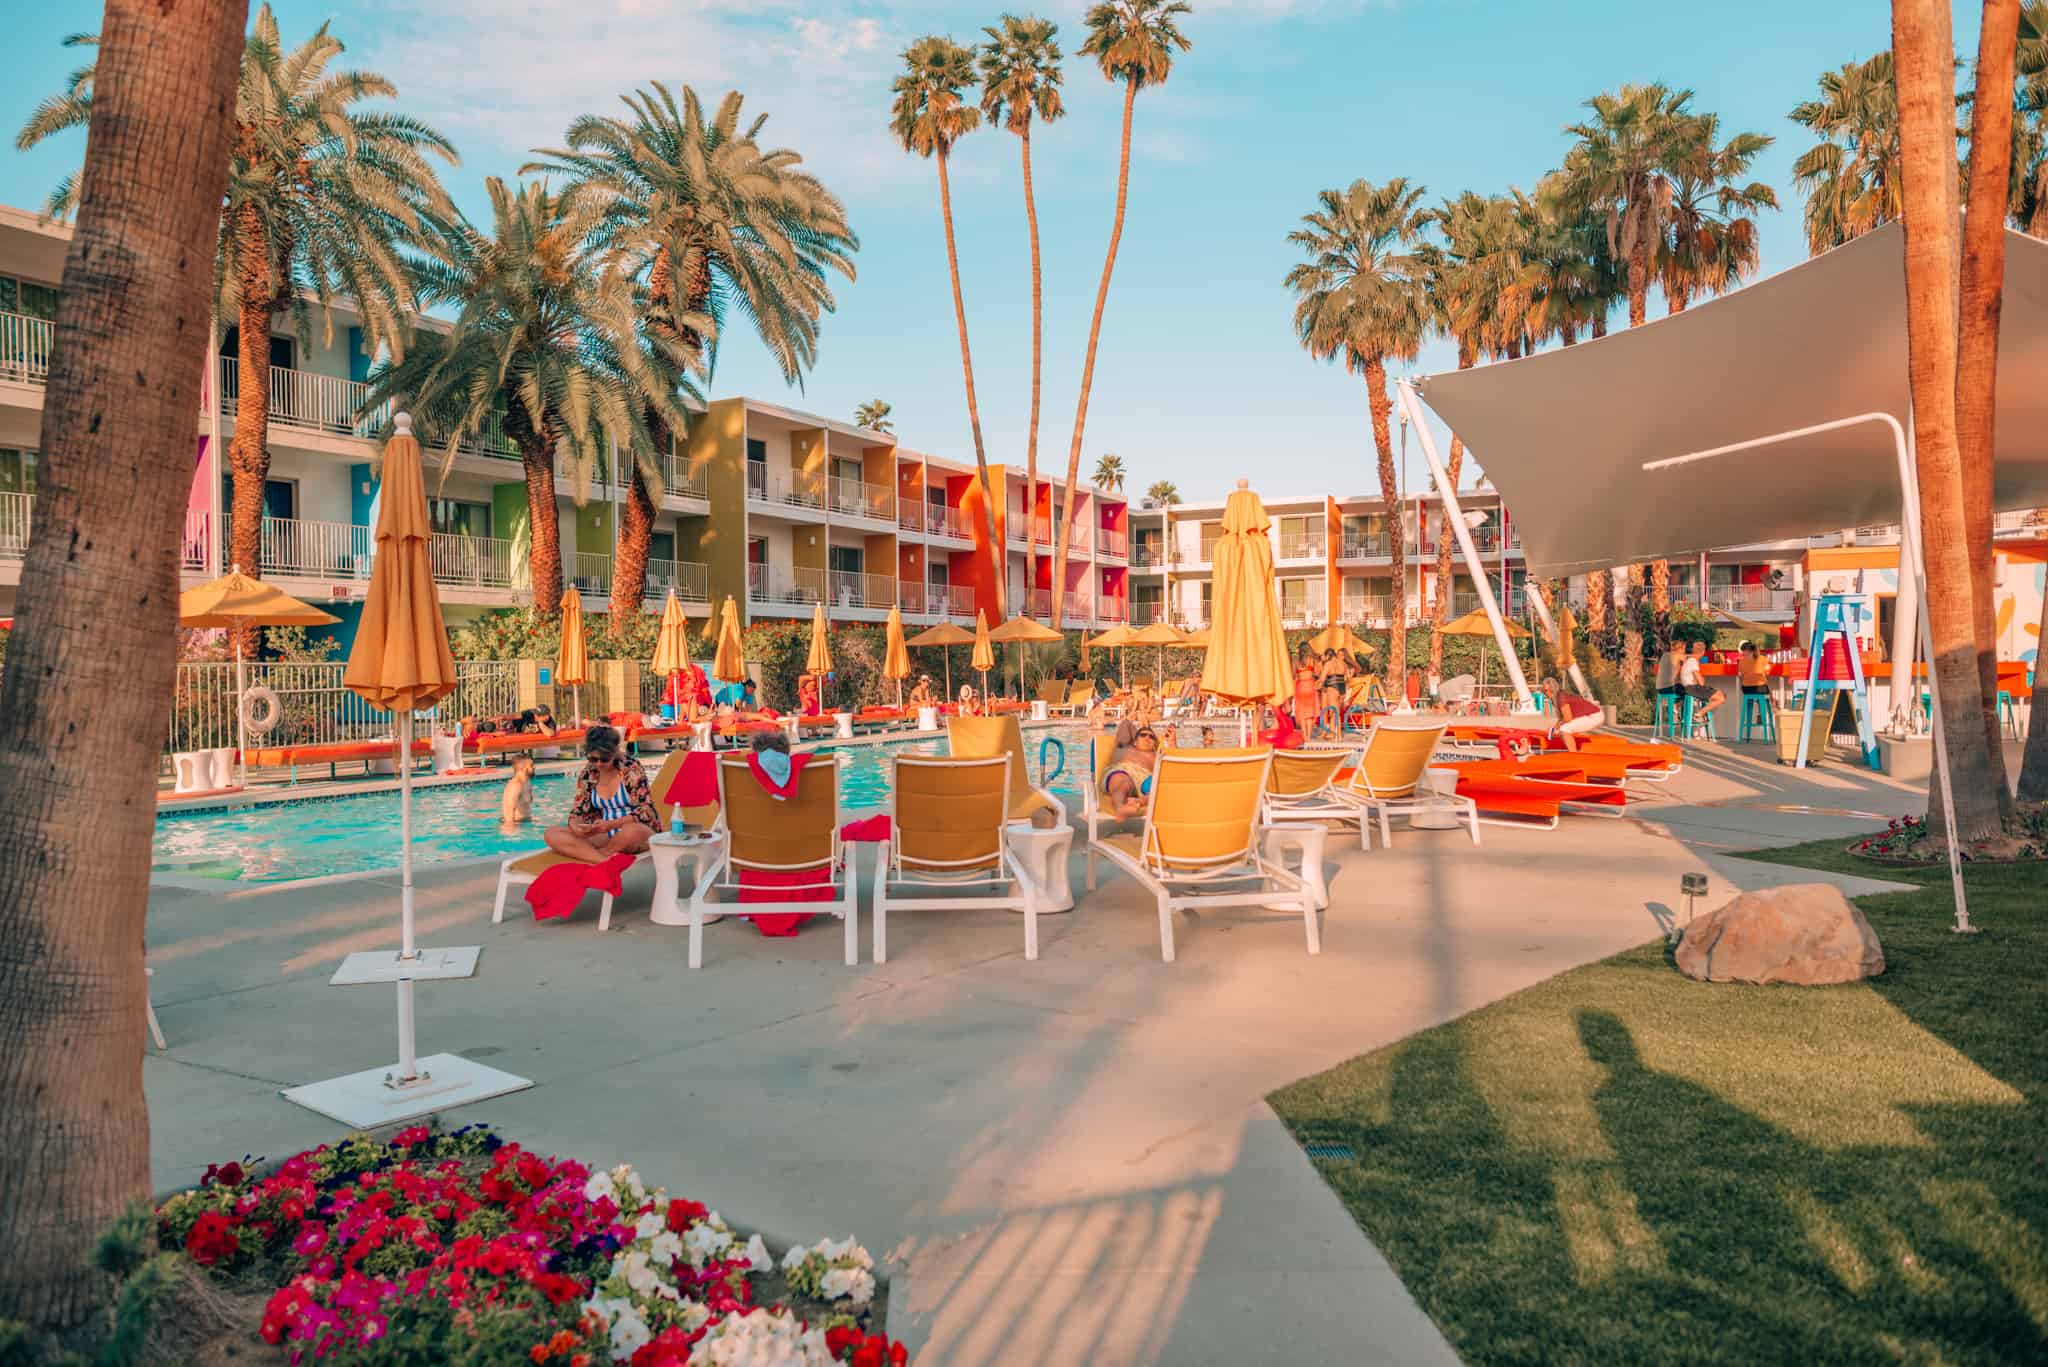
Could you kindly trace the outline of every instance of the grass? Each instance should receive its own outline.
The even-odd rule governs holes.
[[[2048,868],[1973,867],[1966,877],[1978,936],[1953,935],[1946,870],[1876,871],[1831,841],[1751,856],[1922,885],[1858,902],[1886,949],[1888,972],[1865,983],[1814,990],[1695,984],[1676,973],[1661,942],[1583,968],[1277,1092],[1270,1100],[1299,1140],[1348,1143],[1356,1160],[1316,1160],[1320,1171],[1462,1357],[1473,1363],[1743,1361],[1987,1363],[2048,1360]]]

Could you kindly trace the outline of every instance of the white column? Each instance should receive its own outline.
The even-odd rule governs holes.
[[[209,517],[204,539],[206,575],[210,579],[221,576],[222,515],[221,486],[221,367],[218,352],[218,319],[210,316],[207,353],[201,392],[207,397],[207,469]]]

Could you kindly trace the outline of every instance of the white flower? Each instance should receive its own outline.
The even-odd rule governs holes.
[[[610,1172],[600,1171],[592,1174],[586,1183],[583,1194],[586,1200],[594,1202],[600,1199],[612,1199],[616,1205],[616,1192]]]
[[[743,1315],[726,1317],[694,1346],[689,1360],[692,1367],[829,1367],[833,1360],[827,1350],[822,1330],[803,1327],[792,1315],[757,1308]]]
[[[691,1227],[683,1237],[682,1241],[688,1261],[693,1268],[702,1268],[707,1261],[720,1255],[735,1242],[731,1232],[716,1221],[715,1214],[707,1220]]]
[[[663,1230],[651,1240],[648,1250],[650,1256],[660,1265],[665,1267],[671,1264],[682,1256],[683,1247],[681,1238],[673,1233]]]
[[[745,1248],[745,1255],[752,1271],[760,1273],[774,1271],[775,1263],[761,1236],[757,1233],[751,1237]]]
[[[624,1298],[604,1298],[594,1297],[587,1301],[584,1308],[596,1313],[608,1323],[610,1352],[615,1361],[629,1361],[633,1353],[651,1339],[652,1335],[644,1319],[632,1302]]]
[[[658,1213],[651,1211],[640,1216],[634,1227],[635,1240],[644,1240],[651,1239],[664,1231],[666,1224],[664,1217]]]
[[[794,1245],[786,1251],[782,1261],[782,1268],[786,1271],[794,1269],[808,1256],[808,1251],[803,1245]]]
[[[660,1279],[647,1254],[636,1250],[627,1254],[621,1259],[618,1270],[633,1291],[643,1296],[654,1294]]]
[[[863,1305],[871,1301],[875,1288],[874,1278],[868,1271],[852,1267],[835,1267],[824,1273],[820,1283],[823,1298],[829,1301],[846,1298],[856,1305]]]

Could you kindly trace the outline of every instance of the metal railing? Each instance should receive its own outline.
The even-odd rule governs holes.
[[[436,583],[483,588],[508,588],[512,586],[514,571],[513,543],[505,539],[474,536],[461,533],[435,532],[430,537],[429,552]]]
[[[1128,551],[1128,535],[1123,531],[1107,527],[1099,529],[1098,546],[1103,554],[1113,559],[1126,559]]]
[[[1327,614],[1327,585],[1318,583],[1290,593],[1285,586],[1291,581],[1281,581],[1280,601],[1283,624],[1290,627],[1298,627],[1323,623]]]
[[[965,541],[972,539],[966,520],[961,510],[948,505],[931,504],[927,506],[928,520],[927,530],[933,534]]]
[[[1125,600],[1113,598],[1103,598],[1098,605],[1098,620],[1112,624],[1120,624],[1126,622],[1128,614]]]
[[[944,590],[945,598],[945,613],[949,618],[971,624],[977,615],[974,590],[968,586],[946,586]],[[932,590],[936,594],[941,590],[935,585]]]
[[[747,567],[748,597],[750,602],[809,605],[826,601],[827,589],[826,570],[751,564]]]
[[[1327,548],[1327,538],[1312,535],[1290,534],[1280,538],[1278,550],[1279,559],[1289,560],[1322,558]]]
[[[682,602],[709,603],[708,568],[704,563],[650,558],[647,564],[644,597],[648,602],[662,602],[672,588]]]
[[[0,380],[34,384],[46,384],[53,342],[53,326],[49,320],[12,312],[0,312]]]
[[[1214,558],[1214,548],[1221,538],[1220,534],[1215,536],[1204,536],[1200,539],[1197,564],[1206,565],[1212,563]]]
[[[1348,560],[1376,558],[1388,558],[1391,554],[1391,540],[1385,533],[1377,535],[1359,536],[1347,536],[1342,539],[1340,547],[1340,558]]]
[[[34,495],[23,493],[0,493],[0,559],[17,560],[24,558],[31,536]]]
[[[579,552],[574,555],[570,565],[570,583],[582,594],[603,594],[609,591],[611,582],[613,559],[609,553]]]
[[[373,545],[371,528],[336,522],[264,517],[259,528],[259,555],[261,572],[302,576],[367,580],[370,574]]]
[[[1134,627],[1147,626],[1167,619],[1166,605],[1159,601],[1134,600],[1129,605],[1128,620],[1130,625]]]
[[[1062,605],[1062,625],[1070,627],[1086,627],[1093,622],[1094,606],[1092,600],[1085,596],[1080,596],[1069,594]]]
[[[207,566],[207,552],[211,513],[187,509],[181,548],[181,569],[192,572],[203,572]]]
[[[1763,585],[1710,585],[1708,589],[1708,601],[1711,606],[1735,613],[1769,611],[1791,611],[1796,604],[1796,591],[1789,588],[1774,588]]]
[[[928,594],[927,585],[920,580],[902,580],[897,584],[898,600],[901,611],[907,615],[923,615],[927,610]]]
[[[268,414],[271,424],[370,439],[385,425],[390,413],[389,400],[358,416],[371,392],[366,383],[285,367],[268,367]],[[232,415],[239,398],[240,366],[237,357],[219,358],[220,391],[223,415]]]
[[[1392,614],[1392,601],[1390,596],[1346,595],[1342,600],[1343,619],[1347,622],[1362,622],[1369,625],[1384,626]]]
[[[897,513],[898,526],[904,530],[923,531],[925,522],[925,504],[921,498],[899,498]]]
[[[826,499],[823,479],[814,476],[799,478],[794,470],[771,470],[766,462],[748,461],[747,466],[747,496],[755,501],[820,510],[825,507]]]
[[[298,663],[254,660],[245,666],[248,687],[266,686],[279,697],[279,722],[262,737],[250,737],[251,749],[285,748],[389,737],[393,734],[393,714],[372,707],[342,685],[347,663],[339,661]],[[236,746],[236,666],[230,661],[180,662],[176,672],[166,753]],[[415,713],[417,734],[423,736],[436,724],[451,729],[462,716],[505,716],[516,709],[518,661],[457,661],[457,689],[432,709]]]
[[[828,483],[830,510],[834,513],[883,521],[893,521],[895,517],[893,487],[833,476]]]
[[[879,575],[856,571],[832,570],[828,575],[831,606],[847,609],[886,609],[896,604],[896,578],[892,575]]]
[[[1129,561],[1132,568],[1148,568],[1161,567],[1171,563],[1173,559],[1167,545],[1156,539],[1138,541],[1130,548]]]

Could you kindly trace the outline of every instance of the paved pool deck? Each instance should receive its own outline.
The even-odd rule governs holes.
[[[1696,744],[1685,772],[1666,786],[1644,786],[1628,820],[1569,819],[1556,831],[1396,832],[1391,848],[1332,850],[1322,955],[1307,956],[1299,917],[1251,912],[1181,919],[1175,964],[1160,962],[1153,906],[1108,869],[1074,914],[1042,920],[1042,959],[1024,962],[1020,920],[1007,912],[901,912],[891,917],[891,962],[858,966],[845,967],[835,926],[773,941],[732,920],[708,930],[703,970],[685,967],[686,932],[648,924],[649,874],[636,873],[606,935],[591,907],[567,922],[489,921],[495,869],[478,865],[424,871],[417,900],[423,944],[485,946],[475,979],[418,986],[421,1051],[460,1053],[533,1078],[533,1089],[448,1114],[451,1123],[486,1119],[528,1145],[597,1162],[632,1160],[648,1177],[783,1241],[856,1234],[895,1276],[891,1329],[926,1363],[1405,1363],[1454,1361],[1452,1352],[1263,1101],[1271,1089],[1662,933],[1680,909],[1679,874],[1709,869],[1715,906],[1734,889],[1813,879],[1810,872],[1727,857],[1729,850],[1865,831],[1917,803],[1911,789],[1864,770],[1781,770],[1754,748]],[[377,875],[301,888],[156,887],[149,912],[155,1002],[171,1048],[145,1065],[158,1187],[187,1183],[222,1156],[280,1155],[334,1136],[337,1126],[278,1097],[279,1088],[389,1062],[395,1029],[392,988],[326,985],[342,954],[396,944],[397,881]],[[1848,878],[1852,894],[1888,886]]]

